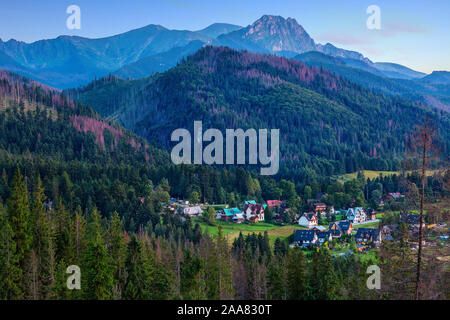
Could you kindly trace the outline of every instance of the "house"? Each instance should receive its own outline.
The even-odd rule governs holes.
[[[342,220],[338,222],[339,227],[342,231],[344,235],[351,235],[351,234],[353,230],[353,225],[351,221],[343,220]]]
[[[233,222],[237,223],[241,223],[245,221],[245,218],[243,213],[236,213],[233,217],[233,219],[232,217]]]
[[[252,223],[257,223],[259,221],[258,216],[251,216],[248,220]]]
[[[312,230],[296,230],[295,234],[294,235],[294,242],[290,245],[293,246],[300,246],[307,247],[315,244],[316,243],[318,238],[316,232]]]
[[[315,203],[312,205],[312,209],[313,211],[316,215],[321,214],[326,214],[327,212],[327,205],[324,203]]]
[[[321,231],[317,232],[317,237],[318,239],[317,244],[322,245],[326,242],[332,240],[332,236],[330,231]]]
[[[387,199],[396,201],[397,200],[398,200],[404,197],[405,196],[398,192],[394,192],[396,193],[390,193],[387,195]]]
[[[387,241],[393,241],[394,238],[393,237],[394,229],[395,231],[396,227],[395,225],[386,225],[382,227],[381,233],[382,239],[383,239]]]
[[[366,221],[366,214],[362,207],[358,207],[354,208],[349,208],[347,211],[346,216],[347,220],[351,221],[353,223],[360,223],[364,221]]]
[[[358,244],[364,245],[371,244],[378,245],[381,241],[381,233],[380,229],[364,228],[359,228],[355,236],[355,239]]]
[[[346,220],[343,220],[329,224],[329,230],[332,236],[332,237],[337,238],[343,235],[351,235],[352,229],[353,231],[353,226],[351,222]]]
[[[280,207],[278,211],[279,212],[275,211],[273,213],[273,217],[274,221],[278,222],[282,222],[285,214],[289,214],[290,210],[290,208],[282,207]]]
[[[369,208],[366,212],[366,220],[375,220],[376,218],[376,211],[373,209]]]
[[[245,204],[243,210],[243,212],[245,219],[251,221],[252,216],[253,217],[258,217],[257,221],[252,221],[255,222],[260,221],[264,221],[264,209],[265,209],[264,205],[258,204]]]
[[[243,214],[243,212],[237,208],[230,208],[228,209],[224,209],[217,212],[216,217],[217,220],[227,221],[231,221],[238,222],[238,221],[243,222],[238,218],[235,219],[235,218],[238,214],[239,215],[244,219]]]
[[[183,211],[183,212],[185,215],[194,216],[200,216],[202,215],[202,211],[200,207],[198,206],[194,206],[192,207],[185,207]]]
[[[337,238],[341,237],[343,234],[343,232],[339,226],[340,225],[336,222],[337,223],[331,223],[329,226],[329,230],[332,237]]]
[[[419,226],[420,222],[420,215],[414,215],[410,214],[408,215],[401,215],[401,219],[400,217],[401,222],[411,225],[415,225]]]
[[[410,215],[401,215],[400,220],[402,222],[409,225],[411,229],[412,228],[418,229],[420,225],[420,215],[414,215],[408,214]],[[424,222],[423,220],[422,228],[425,228],[426,226],[425,220]]]
[[[333,216],[335,213],[335,209],[333,205],[329,206],[328,206],[327,210],[328,208],[328,213],[332,214]]]
[[[272,209],[277,206],[280,206],[281,207],[285,205],[285,203],[283,201],[279,200],[267,200],[266,202],[268,207],[272,208]]]
[[[248,205],[252,204],[256,205],[257,204],[255,200],[246,200],[248,201],[244,201],[244,205]]]
[[[305,213],[299,218],[298,223],[299,225],[311,228],[318,225],[318,220],[317,216],[313,213]]]

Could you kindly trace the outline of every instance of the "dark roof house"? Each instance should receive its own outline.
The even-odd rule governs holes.
[[[358,243],[379,243],[381,240],[381,232],[379,229],[365,228],[359,228],[356,233],[355,238]]]
[[[296,230],[295,234],[294,235],[294,243],[298,245],[305,245],[314,244],[317,240],[317,235],[315,231],[311,230]]]
[[[322,244],[327,241],[330,241],[332,236],[330,231],[320,231],[318,232],[317,233],[317,237],[320,244]]]

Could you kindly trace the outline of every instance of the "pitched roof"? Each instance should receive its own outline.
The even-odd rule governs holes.
[[[380,230],[378,229],[366,228],[359,228],[355,236],[357,238],[361,238],[372,239],[372,241],[374,241],[378,240],[378,237],[380,233]]]
[[[345,231],[349,230],[350,226],[351,226],[351,222],[347,220],[342,220],[337,222],[338,227],[343,231]]]
[[[251,210],[252,214],[256,214],[259,211],[264,211],[265,208],[264,205],[260,204],[245,204],[243,210],[245,211],[249,208]]]
[[[330,234],[330,232],[328,231],[321,231],[317,232],[317,235],[319,239],[328,239]]]
[[[407,216],[402,218],[402,221],[408,224],[419,224],[420,222],[420,215],[407,215]]]
[[[342,231],[337,224],[332,223],[331,225],[330,223],[329,230],[333,236],[340,236],[342,233]],[[336,225],[336,228],[334,229],[332,229],[333,225]]]
[[[315,232],[316,231],[310,230],[296,230],[294,237],[294,242],[306,241],[310,241],[314,240]]]
[[[314,219],[312,218],[316,218],[316,217],[314,213],[306,213],[302,216],[305,216],[308,221],[310,221]]]
[[[202,211],[200,207],[199,206],[196,206],[192,207],[188,207],[184,208],[184,213],[187,214],[195,214],[202,213]]]
[[[392,197],[394,199],[398,199],[404,196],[399,192],[395,192],[393,193],[389,193],[388,196]]]
[[[332,223],[329,226],[329,231],[335,236],[339,236],[343,233],[347,233],[350,228],[351,224],[351,222],[347,220],[343,220]]]
[[[316,207],[319,206],[326,206],[326,204],[324,203],[315,203],[312,205]]]
[[[235,220],[244,219],[243,214],[244,213],[238,213],[234,215],[233,218]]]
[[[280,205],[284,204],[284,202],[280,200],[267,200],[266,203],[267,201],[267,206],[271,207],[272,208],[278,205],[282,206]]]
[[[243,212],[237,208],[230,208],[228,209],[223,209],[223,210],[225,214],[225,215],[229,216],[233,216],[234,214],[238,214]]]

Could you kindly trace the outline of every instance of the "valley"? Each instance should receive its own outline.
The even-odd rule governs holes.
[[[362,53],[316,42],[296,19],[264,14],[246,26],[219,22],[195,31],[169,29],[157,23],[116,35],[100,38],[62,35],[56,38],[27,43],[13,39],[0,44],[0,267],[0,299],[15,300],[386,300],[423,298],[448,300],[449,210],[450,98],[449,70],[426,74],[396,63],[374,62]],[[382,271],[382,290],[367,286],[368,268],[375,265]],[[82,271],[82,284],[75,291],[67,287],[68,266]]]

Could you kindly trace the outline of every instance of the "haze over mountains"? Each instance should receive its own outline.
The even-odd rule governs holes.
[[[441,109],[450,110],[450,73],[442,71],[428,75],[394,63],[373,62],[358,52],[338,48],[329,43],[323,44],[316,43],[295,19],[268,15],[264,15],[249,26],[245,27],[222,23],[217,23],[199,31],[177,30],[170,30],[159,25],[151,25],[114,36],[100,39],[91,39],[73,36],[61,36],[55,39],[43,40],[29,44],[13,40],[6,42],[0,41],[0,69],[13,71],[51,86],[62,89],[80,86],[111,73],[123,78],[142,78],[158,72],[164,72],[179,63],[182,58],[194,53],[204,45],[225,46],[235,49],[242,49],[257,53],[272,54],[296,59],[312,66],[322,67],[361,85],[383,92],[417,100]]]

